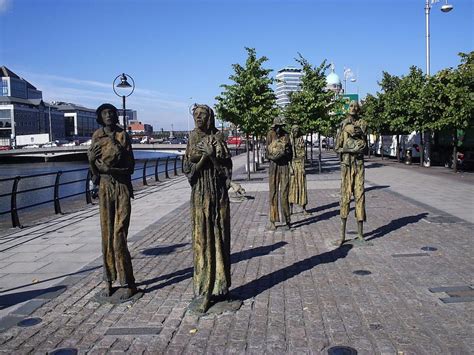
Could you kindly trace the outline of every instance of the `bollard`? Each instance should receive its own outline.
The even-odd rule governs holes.
[[[406,151],[405,160],[405,164],[407,165],[411,165],[412,163],[412,149],[407,149]]]
[[[17,208],[17,199],[16,201],[18,185],[21,178],[22,177],[18,176],[16,177],[15,177],[12,189],[11,200],[11,209],[12,227],[18,227],[22,228],[21,224],[20,223]]]
[[[142,179],[143,185],[147,185],[146,175],[146,171],[148,159],[145,159],[144,166],[143,165],[143,170]]]
[[[159,170],[158,172],[160,158],[158,158],[156,159],[155,168],[155,181],[158,182],[159,180]]]
[[[54,190],[54,204],[55,214],[62,214],[60,205],[59,194],[59,185],[60,177],[62,173],[62,171],[58,171],[56,175]]]
[[[177,170],[177,162],[178,156],[175,156],[174,163],[174,176],[177,176],[178,175]]]
[[[166,158],[165,171],[165,175],[166,179],[167,179],[171,178],[169,177],[168,168],[169,156],[167,157]]]

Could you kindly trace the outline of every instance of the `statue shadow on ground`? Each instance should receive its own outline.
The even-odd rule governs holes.
[[[186,246],[190,244],[191,243],[180,243],[176,244],[167,246],[150,248],[145,250],[141,251],[141,254],[149,256],[166,255],[170,254],[174,252],[178,249]]]
[[[0,295],[0,310],[4,309],[17,304],[34,299],[39,299],[46,300],[50,299],[66,290],[67,286],[62,285],[41,289],[27,291],[8,294],[4,295]]]
[[[79,270],[79,271],[71,273],[65,274],[50,278],[37,281],[22,285],[11,288],[10,289],[2,290],[0,294],[3,293],[26,287],[33,285],[37,285],[43,283],[55,280],[64,278],[65,277],[72,276],[72,277],[83,274],[102,268],[102,266],[92,266],[87,268]]]
[[[300,227],[304,225],[308,225],[320,221],[327,220],[339,214],[339,209],[335,210],[329,211],[317,216],[312,216],[306,219],[298,221],[292,223],[292,228]],[[339,206],[339,202],[333,202],[328,204],[316,207],[307,211],[310,213],[315,213],[323,211],[329,209],[334,208]],[[375,186],[372,186],[365,189],[365,192],[381,189],[387,188],[391,187],[388,185],[379,185]],[[351,207],[351,212],[353,209]]]
[[[366,169],[370,169],[383,167],[384,165],[385,164],[377,163],[366,163],[365,166]]]
[[[163,275],[147,280],[141,282],[137,286],[145,286],[152,285],[154,286],[149,287],[144,290],[145,293],[149,293],[175,283],[177,283],[189,278],[192,278],[193,272],[193,267],[189,267],[178,271]],[[284,246],[289,243],[281,241],[274,244],[249,249],[235,253],[231,254],[231,263],[235,264],[241,261],[250,259],[256,257],[267,255],[280,248]],[[159,282],[166,280],[165,282],[155,285],[153,285]]]
[[[391,232],[401,228],[409,224],[417,223],[422,219],[427,217],[429,213],[421,213],[417,215],[402,217],[391,221],[389,224],[382,226],[372,231],[365,234],[365,237],[367,241],[383,237]]]
[[[298,275],[303,272],[310,270],[319,265],[335,262],[336,260],[345,258],[353,246],[351,245],[343,245],[343,246],[334,250],[310,257],[300,261],[296,262],[289,266],[272,272],[248,283],[234,289],[230,292],[232,298],[244,300],[252,298],[280,283],[290,279]]]
[[[291,229],[296,228],[315,223],[318,221],[322,221],[327,220],[336,216],[339,215],[339,209],[335,209],[335,210],[328,211],[321,214],[320,215],[312,216],[306,219],[301,220],[291,223]],[[339,205],[339,203],[333,203],[324,206],[322,207],[329,208],[335,207]],[[353,208],[350,209],[353,210]],[[329,206],[331,207],[326,207]]]

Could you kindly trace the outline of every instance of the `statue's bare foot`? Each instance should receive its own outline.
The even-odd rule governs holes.
[[[346,242],[345,239],[346,238],[341,238],[343,239],[340,239],[338,246],[338,247],[342,247],[345,242]]]
[[[267,228],[267,229],[271,231],[275,231],[276,229],[275,223],[274,222],[270,222],[270,223]]]
[[[115,290],[114,289],[111,282],[106,282],[106,285],[102,291],[100,291],[99,296],[102,297],[111,297]]]
[[[224,294],[216,295],[212,296],[212,301],[215,303],[226,301],[229,299],[229,294],[228,292]]]
[[[303,213],[305,216],[310,215],[310,212],[305,209],[307,208],[304,208],[303,211]]]
[[[138,291],[137,287],[135,286],[131,286],[133,287],[128,287],[124,293],[120,295],[120,300],[126,300],[134,296]]]
[[[208,310],[210,303],[210,298],[207,294],[203,296],[198,296],[193,299],[188,308],[190,310],[196,313],[204,313]]]
[[[291,226],[290,222],[288,222],[281,228],[284,230],[291,230]]]

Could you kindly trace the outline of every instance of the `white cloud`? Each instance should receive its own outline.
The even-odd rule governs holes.
[[[60,101],[69,102],[94,109],[104,102],[108,102],[112,103],[118,107],[122,106],[122,100],[113,93],[111,83],[106,83],[90,80],[86,80],[68,77],[38,73],[26,72],[22,72],[22,76],[43,92],[43,98],[47,101]],[[127,108],[131,108],[137,110],[139,120],[153,125],[155,130],[162,128],[166,130],[170,129],[172,123],[175,130],[187,130],[192,121],[188,124],[189,118],[188,108],[189,104],[187,98],[177,98],[164,93],[148,89],[141,88],[137,88],[133,94],[126,100]]]
[[[11,5],[12,0],[0,0],[0,14],[7,12]]]

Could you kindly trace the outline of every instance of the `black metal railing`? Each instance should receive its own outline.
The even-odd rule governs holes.
[[[0,179],[0,184],[12,182],[11,192],[0,194],[0,198],[6,198],[10,197],[10,209],[4,211],[0,211],[0,216],[10,214],[13,227],[22,227],[20,220],[19,211],[43,205],[52,203],[54,207],[54,214],[61,214],[61,201],[75,196],[84,195],[87,204],[92,203],[91,182],[91,171],[87,168],[69,170],[13,177]],[[148,181],[150,177],[154,177],[155,182],[159,181],[159,174],[164,172],[166,180],[170,178],[169,172],[171,168],[174,176],[178,175],[177,167],[178,161],[181,161],[181,170],[184,171],[183,161],[183,157],[177,155],[173,157],[137,160],[137,163],[142,162],[141,166],[135,167],[135,171],[132,177],[132,181],[141,180],[143,185],[148,185]],[[37,192],[41,192],[42,197],[47,197],[38,202],[28,203],[18,207],[18,196],[25,196],[24,200],[27,200],[27,196]],[[21,181],[31,181],[34,179],[44,179],[45,185],[18,190]],[[61,187],[68,185],[77,185],[81,183],[85,187],[78,192],[61,195]],[[77,179],[77,175],[83,173],[86,177]],[[65,182],[64,180],[66,176],[73,176]],[[47,182],[53,178],[55,183]],[[170,167],[170,161],[174,164]],[[36,199],[31,198],[32,202]],[[137,173],[141,171],[141,175]]]

